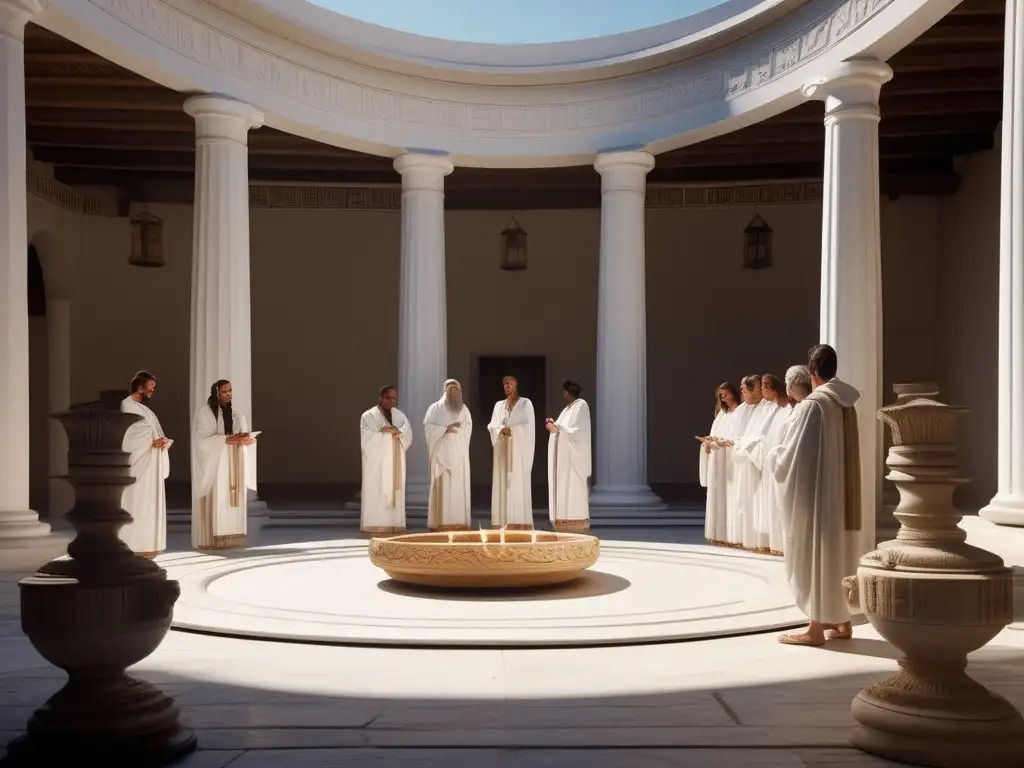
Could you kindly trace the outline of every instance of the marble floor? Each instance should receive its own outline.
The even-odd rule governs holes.
[[[878,768],[893,764],[861,754],[848,745],[850,701],[861,687],[894,671],[896,652],[865,625],[853,641],[818,649],[785,647],[775,642],[774,633],[650,645],[595,648],[493,650],[436,650],[308,645],[171,632],[161,647],[132,671],[176,695],[187,720],[198,733],[200,749],[181,764],[189,768],[421,768],[429,766],[503,768],[643,768],[678,766],[693,768]],[[63,673],[42,661],[19,630],[16,580],[0,581],[0,744],[19,734],[29,714],[63,683]],[[971,674],[1024,710],[1024,624],[1014,624],[971,659]],[[684,544],[698,544],[699,531],[689,529],[600,531],[602,538]],[[340,531],[265,531],[265,545],[340,538]],[[681,583],[664,588],[702,590],[702,583]],[[170,548],[184,551],[188,541],[174,536]],[[346,583],[333,586],[343,595]]]

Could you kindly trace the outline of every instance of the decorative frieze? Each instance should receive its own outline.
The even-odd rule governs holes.
[[[653,185],[647,187],[646,208],[697,208],[747,206],[820,202],[822,198],[822,181],[723,186]],[[312,210],[401,210],[401,186],[344,186],[250,185],[250,207],[256,209]]]
[[[422,92],[422,81],[405,81],[420,92],[404,93],[394,87],[381,87],[369,81],[381,79],[370,70],[345,61],[344,76],[327,71],[330,61],[296,45],[286,54],[253,28],[218,29],[224,17],[180,10],[170,0],[90,0],[97,8],[151,40],[192,61],[235,80],[310,107],[375,127],[427,130],[434,135],[495,138],[554,137],[613,129],[672,118],[689,110],[728,102],[765,87],[837,46],[891,4],[893,0],[837,0],[816,4],[788,20],[755,34],[730,57],[711,55],[681,64],[664,77],[637,79],[637,86],[615,90],[580,88],[577,93],[606,92],[603,98],[537,100],[537,90],[503,87],[501,96],[493,89],[463,89],[463,100]]]
[[[100,215],[100,200],[95,196],[77,191],[51,178],[45,177],[29,169],[27,176],[27,191],[29,195],[37,198],[61,208],[85,215]]]

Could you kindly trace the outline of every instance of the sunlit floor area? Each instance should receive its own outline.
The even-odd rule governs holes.
[[[172,631],[158,651],[131,671],[174,695],[199,738],[199,751],[181,763],[189,768],[388,768],[485,766],[489,768],[642,768],[658,766],[757,768],[868,768],[893,764],[864,755],[849,746],[851,700],[860,688],[895,671],[896,652],[867,626],[859,626],[854,640],[833,642],[823,649],[785,647],[775,642],[776,631],[657,644],[527,649],[377,647],[296,643]],[[647,603],[659,589],[668,611],[706,610],[720,586],[707,566],[698,528],[598,530],[608,554],[594,569],[606,575],[579,598],[595,609],[617,605],[622,616],[631,587],[619,590],[620,580],[638,583],[637,612],[649,611],[648,623],[658,619]],[[397,623],[426,596],[389,591],[359,566],[330,566],[329,559],[315,557],[281,570],[281,588],[294,598],[285,606],[268,581],[255,582],[274,609],[306,613],[305,624],[315,624],[317,607],[334,616],[346,605],[377,623],[386,617]],[[16,579],[0,582],[0,738],[5,744],[21,732],[30,713],[63,683],[63,673],[43,662],[20,631]],[[1024,624],[1014,624],[970,660],[974,677],[1024,709]],[[235,566],[248,560],[324,549],[348,553],[362,545],[352,530],[265,530],[258,550],[235,557]],[[187,538],[175,534],[163,564],[185,583],[183,602],[191,600],[184,561],[229,560],[187,554]],[[690,560],[674,569],[655,564],[660,586],[645,582],[643,561],[630,559],[629,552],[664,553]],[[480,605],[481,620],[495,613],[510,628],[528,601],[496,608],[493,597]],[[473,601],[435,599],[439,617],[458,615]],[[585,615],[572,599],[550,599],[536,605],[564,605],[566,624]],[[223,601],[252,601],[250,591],[212,590]],[[770,583],[779,561],[766,557],[762,572]]]

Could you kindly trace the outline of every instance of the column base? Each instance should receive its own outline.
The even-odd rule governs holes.
[[[67,535],[52,533],[50,525],[40,522],[36,513],[30,509],[22,512],[0,512],[0,572],[17,573],[32,573],[43,564],[66,554],[71,537]]]
[[[635,509],[639,512],[648,512],[666,508],[665,502],[646,485],[598,486],[593,488],[589,496],[589,504],[591,508],[609,508],[621,510]]]
[[[988,505],[979,511],[979,517],[998,525],[1024,527],[1024,496],[1005,494],[997,494]]]

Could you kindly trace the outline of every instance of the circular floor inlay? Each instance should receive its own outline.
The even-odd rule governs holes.
[[[364,540],[343,540],[251,549],[224,557],[193,553],[160,557],[170,577],[180,581],[182,593],[174,612],[173,627],[234,636],[327,643],[402,646],[580,646],[705,638],[793,627],[805,618],[793,607],[780,559],[704,546],[603,541],[600,561],[578,581],[532,591],[445,592],[399,584],[369,562]]]

